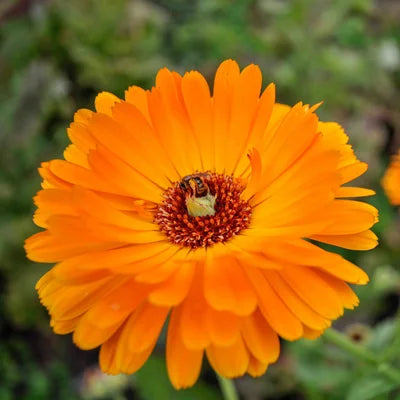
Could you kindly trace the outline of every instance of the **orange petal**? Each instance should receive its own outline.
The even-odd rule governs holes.
[[[359,284],[365,284],[369,281],[367,274],[361,269],[337,254],[326,251],[313,244],[301,239],[297,239],[284,242],[277,242],[266,250],[267,256],[277,260],[281,260],[296,265],[301,259],[301,264],[310,267],[314,267],[322,270],[347,282]]]
[[[59,178],[67,182],[75,185],[79,185],[90,189],[102,191],[107,192],[113,192],[113,185],[108,185],[98,176],[92,171],[77,165],[68,162],[63,160],[52,160],[49,164],[49,171]]]
[[[247,158],[247,148],[248,142],[251,136],[251,132],[252,122],[255,116],[257,110],[262,82],[262,77],[261,72],[258,66],[252,64],[244,68],[234,85],[231,102],[232,101],[228,135],[228,139],[225,143],[224,150],[218,149],[225,152],[225,158],[224,171],[228,174],[234,173],[241,158]]]
[[[239,68],[236,62],[232,60],[227,60],[219,65],[215,75],[213,97],[213,128],[215,144],[215,163],[216,171],[220,172],[224,171],[225,165],[226,145],[229,139],[228,133],[229,131],[230,119],[232,104],[232,95],[237,81],[238,81],[240,74]]]
[[[87,124],[91,117],[93,116],[94,112],[88,109],[79,109],[74,115],[74,121],[78,123],[85,124]]]
[[[133,374],[139,370],[145,363],[148,359],[152,352],[156,343],[154,342],[152,346],[143,351],[139,352],[127,352],[125,347],[123,346],[123,342],[120,341],[118,344],[116,353],[115,358],[115,364],[118,371],[127,374]]]
[[[150,113],[153,125],[162,144],[170,158],[177,167],[177,169],[182,177],[192,173],[197,170],[199,171],[204,170],[202,163],[200,150],[183,103],[181,88],[181,78],[176,79],[170,71],[165,68],[158,72],[156,80],[156,86],[149,95],[148,99]]]
[[[176,309],[171,314],[167,336],[166,351],[167,369],[168,375],[173,386],[177,389],[189,387],[193,385],[197,381],[201,368],[203,354],[203,350],[189,350],[184,344],[180,335],[179,322],[179,314]]]
[[[92,189],[133,197],[137,199],[141,199],[157,203],[161,200],[162,189],[153,182],[127,164],[112,153],[104,146],[98,145],[96,149],[91,151],[88,158],[95,178],[91,178],[87,177],[88,180],[82,182],[82,186]],[[78,185],[82,177],[76,177],[75,181]],[[98,185],[98,181],[102,181],[103,191]],[[118,180],[114,179],[118,175]]]
[[[164,324],[169,311],[169,307],[163,307],[155,306],[146,302],[134,312],[128,320],[125,329],[129,333],[127,339],[127,346],[130,352],[141,352],[149,348],[155,342],[156,342],[159,335]]]
[[[269,365],[261,362],[251,355],[250,356],[249,364],[248,366],[247,373],[254,378],[259,377],[265,373]]]
[[[310,328],[305,325],[303,329],[304,329],[304,338],[311,340],[314,340],[318,338],[322,335],[324,331],[322,330],[315,330]]]
[[[264,141],[266,131],[270,120],[275,99],[275,86],[272,82],[266,88],[260,97],[254,117],[252,122],[251,131],[243,148],[247,150],[252,147],[259,148]],[[248,151],[244,151],[238,163],[236,170],[237,176],[242,176],[249,166],[247,155]]]
[[[42,227],[47,227],[47,221],[49,217],[53,214],[66,215],[71,215],[75,216],[78,215],[77,211],[70,200],[71,198],[71,191],[53,188],[54,189],[47,189],[39,191],[34,198],[35,203],[39,209],[35,214],[34,220],[36,224]]]
[[[295,292],[297,293],[299,297],[319,314],[329,319],[335,319],[343,314],[343,307],[339,297],[333,289],[318,275],[311,269],[306,267],[292,266],[285,266],[279,273],[280,275]]]
[[[41,164],[41,168],[38,168],[39,173],[40,175],[43,179],[42,188],[46,189],[51,188],[69,189],[72,187],[71,183],[70,183],[63,179],[59,177],[54,173],[50,170],[50,168],[51,162],[45,162]]]
[[[60,281],[59,283],[54,277],[53,269],[51,269],[40,278],[37,283],[36,282],[35,288],[39,293],[40,296],[43,292],[43,295],[53,292],[55,290],[59,289],[60,285]]]
[[[139,273],[135,278],[136,282],[154,284],[167,280],[176,270],[180,268],[179,264],[174,260],[174,257],[171,257],[171,259],[166,260],[166,262],[160,265],[156,265],[152,268],[149,268],[144,271]]]
[[[96,114],[92,119],[89,128],[92,135],[99,143],[138,173],[142,175],[155,184],[165,189],[170,183],[165,174],[165,170],[160,168],[160,164],[152,162],[154,157],[158,158],[160,153],[161,161],[163,152],[155,147],[151,149],[151,154],[142,144],[143,140],[140,136],[145,135],[154,136],[154,132],[138,131],[142,126],[135,126],[135,130],[130,132],[117,120],[103,114]],[[121,115],[121,109],[127,108],[122,103],[113,114],[117,116]],[[134,122],[140,122],[138,117]],[[128,110],[134,107],[128,106]],[[147,157],[143,156],[147,153]]]
[[[102,297],[81,319],[74,333],[73,340],[81,349],[89,349],[94,348],[105,342],[121,325],[132,311],[144,300],[149,290],[143,285],[138,285],[131,281],[129,281],[124,284],[116,288],[106,296]]]
[[[111,93],[107,92],[101,92],[96,96],[95,101],[95,107],[97,112],[102,113],[109,115],[112,115],[112,108],[116,102],[122,101],[119,98]]]
[[[250,162],[251,170],[251,174],[250,179],[243,193],[243,198],[247,199],[251,199],[257,192],[260,186],[260,181],[262,177],[262,159],[260,153],[257,149],[253,148],[254,149],[249,150],[248,157]]]
[[[51,315],[60,320],[69,320],[80,316],[86,312],[97,300],[108,293],[116,285],[120,284],[121,280],[117,278],[111,279],[107,277],[93,282],[76,286],[69,286],[62,282],[61,281],[60,290],[53,296],[49,295],[45,296],[41,290],[40,295],[44,304],[47,306]]]
[[[229,378],[234,378],[243,375],[247,370],[249,363],[249,353],[244,344],[243,339],[239,336],[233,344],[228,346],[219,346],[212,344],[206,350],[207,357],[213,369],[223,376]]]
[[[366,230],[355,234],[343,235],[314,235],[310,236],[310,239],[340,247],[353,250],[369,250],[375,248],[378,244],[378,239],[376,235],[370,230]]]
[[[300,319],[300,321],[312,328],[319,329],[325,328],[330,325],[330,321],[319,314],[315,311],[302,300],[288,284],[285,280],[281,278],[279,274],[272,271],[265,271],[264,274],[274,289],[292,312]]]
[[[96,141],[89,131],[88,126],[90,120],[94,114],[93,112],[89,112],[92,114],[88,114],[87,119],[81,122],[76,120],[71,124],[67,130],[68,136],[73,144],[83,153],[86,154],[92,149],[96,148]]]
[[[226,257],[219,258],[210,256],[205,265],[204,270],[204,295],[209,305],[219,311],[230,311],[238,315],[248,315],[256,308],[256,296],[242,268],[234,258]]]
[[[57,237],[51,235],[46,231],[44,232],[40,232],[32,236],[25,241],[25,248],[28,258],[35,261],[50,263],[62,261],[66,258],[71,257],[94,250],[103,250],[115,248],[115,243],[103,243],[105,242],[88,243],[78,239],[73,240],[69,237],[69,241],[62,241]]]
[[[236,342],[241,328],[242,319],[233,313],[226,311],[218,311],[210,307],[207,307],[206,312],[205,321],[211,342],[217,346],[227,346],[231,345]]]
[[[149,297],[149,301],[156,305],[165,306],[170,306],[179,304],[186,297],[192,282],[194,274],[194,267],[188,264],[187,265],[183,265],[164,282],[151,291]]]
[[[76,204],[76,208],[80,215],[85,214],[93,217],[103,224],[113,225],[135,231],[151,231],[158,230],[158,226],[132,213],[128,213],[115,209],[111,203],[104,199],[104,197],[91,191],[76,187],[72,191],[72,196],[73,200]]]
[[[193,71],[184,75],[182,79],[182,92],[183,98],[196,140],[198,144],[202,158],[202,166],[205,171],[215,171],[215,160],[214,137],[212,127],[212,112],[210,91],[206,80],[200,73]]]
[[[150,118],[148,106],[147,95],[147,91],[137,86],[130,86],[125,92],[125,97],[126,101],[136,107],[150,123]]]
[[[113,112],[113,117],[118,123],[129,135],[127,139],[133,148],[127,150],[134,151],[134,155],[129,158],[134,167],[156,180],[163,188],[170,181],[179,180],[180,176],[174,168],[173,163],[168,157],[155,131],[139,110],[132,105],[126,102],[121,102],[114,107]],[[158,159],[155,164],[154,159]]]
[[[369,189],[356,187],[340,187],[338,191],[336,193],[336,197],[339,198],[364,197],[369,196],[376,194],[375,191]]]
[[[115,375],[120,372],[116,365],[116,360],[115,356],[118,343],[120,337],[121,329],[120,329],[104,343],[102,345],[99,354],[99,364],[102,371],[108,374]]]
[[[87,158],[87,154],[80,150],[76,145],[72,144],[65,149],[63,154],[65,159],[70,162],[81,166],[85,168],[89,168],[89,166]]]
[[[104,328],[99,328],[92,324],[87,322],[81,317],[75,329],[73,336],[73,341],[80,349],[87,350],[93,349],[101,345],[107,341],[117,330],[125,320],[121,318],[115,325],[111,325]]]
[[[50,326],[52,327],[54,332],[61,335],[66,334],[73,332],[76,327],[79,320],[79,317],[76,318],[68,320],[57,320],[53,318],[52,318],[50,322]]]
[[[131,336],[135,328],[135,324],[129,324],[129,319],[121,329],[121,334],[116,348],[115,357],[115,364],[118,371],[128,374],[132,374],[142,367],[152,352],[157,341],[158,334],[161,327],[156,324],[157,326],[156,330],[158,331],[156,335],[154,335],[155,331],[149,332],[149,340],[144,348],[140,350],[136,348],[132,349],[131,344]],[[132,322],[132,316],[130,320]]]
[[[157,230],[137,230],[127,229],[101,223],[97,220],[87,215],[82,215],[78,217],[55,215],[48,219],[49,231],[59,241],[63,240],[78,248],[86,246],[87,251],[96,250],[106,247],[111,247],[106,244],[113,244],[113,247],[119,247],[125,244],[134,243],[138,244],[145,243],[151,243],[165,241],[165,235]]]
[[[349,286],[345,282],[325,273],[321,271],[316,271],[328,284],[328,285],[332,287],[338,295],[344,307],[350,309],[354,309],[359,304],[359,300],[357,296]]]
[[[144,268],[150,268],[154,267],[147,261],[152,260],[154,266],[166,259],[165,257],[158,258],[169,250],[173,250],[169,244],[160,242],[152,244],[139,244],[121,247],[104,251],[87,252],[77,256],[69,258],[56,265],[53,270],[57,278],[65,282],[74,282],[79,281],[87,276],[91,276],[94,272],[105,271],[127,275],[142,272]]]
[[[281,336],[288,340],[294,340],[299,338],[302,336],[303,330],[302,325],[298,319],[288,308],[275,292],[260,271],[255,268],[248,266],[245,270],[259,298],[259,308],[271,327]]]
[[[355,163],[348,165],[345,166],[339,169],[339,171],[341,178],[341,183],[343,184],[351,181],[363,174],[368,168],[368,164],[367,164],[363,162],[355,162]]]
[[[366,203],[350,200],[335,200],[326,212],[325,217],[329,224],[321,230],[314,233],[325,235],[340,235],[355,234],[367,230],[378,221],[378,212],[376,208]]]
[[[201,282],[201,274],[197,273],[194,278],[194,282],[187,296],[180,306],[180,323],[181,335],[184,345],[189,349],[204,349],[209,345],[210,339],[205,321],[208,306],[204,298]]]
[[[247,347],[254,357],[263,363],[268,364],[276,361],[279,355],[280,349],[280,345],[278,337],[276,333],[267,322],[259,310],[258,310],[251,315],[245,318],[243,325],[243,338]]]
[[[321,152],[310,150],[310,155],[301,157],[302,158],[289,168],[273,182],[268,186],[266,182],[269,177],[269,169],[263,164],[263,172],[260,180],[261,185],[251,202],[255,209],[255,215],[262,214],[264,225],[267,223],[271,226],[288,225],[299,221],[306,222],[314,219],[325,220],[317,211],[323,211],[330,204],[334,198],[334,194],[339,186],[339,179],[334,167],[337,165],[337,154],[333,152]],[[288,217],[283,220],[278,218],[283,212]],[[317,170],[314,165],[321,165]],[[318,142],[314,147],[318,147]]]
[[[264,145],[264,149],[262,152],[264,163],[265,176],[264,187],[266,187],[281,175],[288,169],[293,167],[299,160],[304,157],[318,138],[317,127],[318,117],[310,111],[306,111],[300,103],[297,103],[283,119],[275,132],[268,137],[268,141]],[[302,132],[300,136],[297,132]],[[295,136],[296,140],[292,140]]]

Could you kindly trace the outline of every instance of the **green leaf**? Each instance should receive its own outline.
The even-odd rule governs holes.
[[[178,391],[173,388],[167,376],[164,358],[154,356],[146,362],[144,367],[135,374],[135,385],[143,400],[205,400],[221,400],[221,396],[215,390],[210,387],[198,382],[192,388]]]
[[[390,320],[386,320],[378,324],[373,330],[372,336],[368,347],[375,352],[381,352],[387,348],[393,341],[395,337],[396,329],[396,320],[392,319]]]
[[[366,376],[354,382],[350,389],[346,398],[346,400],[376,400],[380,396],[388,393],[400,386],[400,383],[397,384],[390,382],[386,379],[381,377],[376,374]]]

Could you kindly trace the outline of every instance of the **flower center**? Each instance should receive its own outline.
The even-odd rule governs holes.
[[[171,242],[184,247],[189,247],[193,249],[200,247],[207,247],[219,242],[225,242],[249,226],[251,214],[251,206],[240,197],[245,187],[238,179],[226,175],[211,173],[200,173],[184,177],[181,182],[176,183],[173,187],[168,188],[164,194],[165,199],[157,208],[154,221],[160,226],[160,231],[165,233]]]

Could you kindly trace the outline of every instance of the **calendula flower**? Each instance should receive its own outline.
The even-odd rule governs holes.
[[[262,79],[259,67],[250,64],[240,72],[237,62],[228,59],[218,67],[212,96],[204,76],[194,71],[181,75],[164,68],[158,73],[155,86],[149,92],[134,86],[126,91],[124,101],[109,93],[100,93],[95,100],[96,112],[79,110],[68,131],[72,144],[64,151],[65,160],[54,160],[42,164],[43,189],[36,196],[35,224],[45,229],[25,241],[29,259],[57,264],[36,284],[40,298],[49,311],[54,332],[61,334],[73,332],[73,341],[83,350],[101,346],[99,359],[102,370],[111,374],[135,372],[143,365],[153,350],[163,326],[167,323],[166,362],[171,383],[177,388],[193,386],[199,375],[204,354],[215,371],[226,377],[237,377],[247,373],[258,377],[277,359],[280,351],[279,337],[289,340],[318,337],[347,308],[351,309],[359,303],[348,283],[365,284],[369,280],[365,272],[339,255],[322,249],[314,242],[321,242],[350,249],[366,250],[376,246],[376,237],[369,229],[377,220],[377,209],[365,203],[348,199],[373,194],[371,190],[344,185],[365,172],[368,166],[356,158],[343,130],[338,124],[320,122],[313,108],[298,102],[293,108],[275,103],[275,88],[272,83],[261,93]]]
[[[382,184],[391,204],[396,206],[400,205],[400,149],[397,154],[392,157],[392,160],[386,171],[382,180]]]

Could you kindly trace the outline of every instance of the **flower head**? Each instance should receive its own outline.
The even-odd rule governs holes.
[[[365,272],[339,255],[322,249],[314,242],[321,242],[350,249],[367,250],[376,246],[376,237],[369,229],[377,220],[377,210],[366,203],[350,199],[373,194],[370,190],[344,185],[365,172],[368,166],[356,158],[343,130],[338,124],[320,122],[313,107],[299,103],[292,107],[275,103],[275,89],[272,83],[261,93],[261,71],[253,64],[241,71],[235,61],[227,60],[217,69],[212,96],[204,76],[194,71],[181,75],[163,68],[158,74],[155,86],[149,92],[135,86],[127,89],[124,101],[109,93],[100,93],[95,100],[96,111],[78,110],[68,132],[72,144],[64,151],[65,160],[54,160],[42,164],[43,189],[36,196],[35,224],[45,229],[25,241],[29,259],[57,264],[36,284],[40,298],[49,311],[54,332],[61,334],[73,332],[73,340],[82,350],[100,347],[100,367],[108,373],[133,373],[141,367],[149,356],[167,319],[166,363],[171,383],[177,388],[193,385],[199,374],[204,353],[213,368],[223,376],[261,375],[279,356],[279,337],[289,340],[318,337],[346,309],[355,307],[359,301],[348,284],[365,284],[369,280]]]
[[[390,203],[397,206],[400,205],[400,149],[397,154],[393,156],[392,160],[386,171],[384,176],[382,180],[382,185],[389,199]]]

